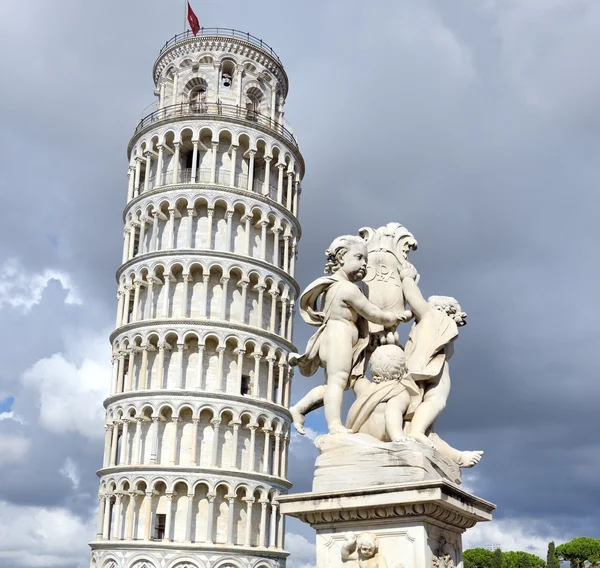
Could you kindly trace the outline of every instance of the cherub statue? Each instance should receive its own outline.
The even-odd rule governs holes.
[[[352,532],[346,533],[346,539],[341,548],[341,558],[343,562],[354,560],[358,561],[359,568],[387,568],[387,563],[384,557],[378,553],[378,538],[372,533],[362,533],[357,536]]]
[[[326,384],[313,389],[290,409],[295,428],[303,435],[305,414],[323,405],[329,433],[348,433],[352,431],[342,425],[341,417],[342,399],[344,390],[351,387],[356,378],[364,375],[365,351],[369,343],[368,321],[393,329],[400,321],[396,315],[384,311],[368,300],[357,285],[366,275],[368,254],[365,242],[361,237],[348,235],[336,238],[326,252],[327,260],[324,272],[329,275],[319,278],[307,287],[300,299],[300,312],[306,322],[319,328],[308,343],[306,353],[300,356],[291,355],[289,361],[290,365],[297,365],[304,376],[312,376],[320,366],[325,368]],[[322,310],[317,308],[320,299]]]
[[[470,467],[478,462],[483,454],[481,451],[461,452],[452,448],[436,435],[428,436],[434,423],[445,407],[450,390],[450,378],[448,362],[454,353],[454,342],[458,335],[458,328],[466,324],[466,314],[454,298],[443,296],[432,296],[426,301],[423,297],[415,281],[417,276],[416,269],[408,262],[400,273],[405,298],[415,317],[415,323],[411,330],[405,350],[409,376],[418,384],[424,387],[423,400],[415,410],[411,421],[409,435],[424,444],[434,447],[464,467]]]

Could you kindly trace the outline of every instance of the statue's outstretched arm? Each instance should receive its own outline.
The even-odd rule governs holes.
[[[421,319],[423,316],[431,307],[424,298],[413,277],[411,276],[405,276],[402,281],[403,291],[406,301],[417,319]]]
[[[347,287],[348,292],[345,299],[346,303],[360,315],[371,322],[389,327],[397,325],[399,320],[393,313],[384,311],[368,300],[360,290],[354,284]]]

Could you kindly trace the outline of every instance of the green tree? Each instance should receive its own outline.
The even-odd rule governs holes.
[[[570,562],[571,568],[584,568],[585,561],[594,564],[600,562],[600,540],[588,537],[580,537],[556,547],[556,554],[561,559]]]
[[[493,555],[491,551],[481,548],[475,548],[471,549],[468,549],[463,552],[463,556],[464,568],[492,568],[492,557]]]
[[[556,553],[555,544],[553,541],[548,544],[547,559],[546,564],[547,568],[560,568],[560,562]]]
[[[503,553],[503,568],[545,568],[545,562],[537,556],[523,551],[509,551]]]
[[[503,568],[503,555],[501,549],[500,550],[499,548],[494,550],[492,558],[492,568]]]

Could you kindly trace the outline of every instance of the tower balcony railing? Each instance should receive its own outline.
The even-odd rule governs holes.
[[[179,171],[176,177],[173,170],[169,169],[160,175],[156,174],[151,175],[148,181],[148,187],[150,190],[156,187],[167,185],[192,183],[193,178],[195,183],[212,183],[212,172],[210,168],[197,168],[195,179],[192,174],[193,172],[192,168],[184,168]],[[249,190],[248,185],[248,175],[237,171],[235,174],[233,187],[251,191],[254,193],[261,194],[264,186],[264,180],[257,177],[253,180],[253,187]],[[219,185],[230,186],[231,176],[231,171],[228,169],[218,169],[215,173],[215,183]],[[276,195],[278,187],[276,182],[269,182],[269,195]],[[145,180],[142,180],[137,188],[138,194],[143,192],[145,187]]]
[[[229,105],[218,102],[205,102],[187,102],[166,106],[156,110],[141,119],[135,129],[134,136],[145,128],[159,121],[180,117],[231,118],[252,125],[258,125],[270,130],[279,135],[298,149],[298,143],[294,134],[283,125],[256,110],[234,105]]]
[[[264,41],[246,32],[228,28],[212,27],[204,28],[203,26],[195,36],[191,30],[178,34],[168,40],[159,52],[159,56],[172,46],[181,41],[192,39],[198,39],[202,37],[218,37],[229,38],[249,43],[261,49],[266,52],[280,64],[282,65],[280,58],[272,48]]]

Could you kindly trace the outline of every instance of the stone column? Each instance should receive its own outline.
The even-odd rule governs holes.
[[[168,209],[169,213],[168,228],[167,227],[168,235],[168,249],[173,251],[174,247],[175,225],[176,211],[177,211],[175,207],[171,207]]]
[[[285,530],[285,516],[279,512],[279,517],[277,531],[277,535],[275,547],[279,549],[283,549],[283,545]]]
[[[179,342],[181,343],[177,343],[178,356],[177,379],[177,388],[183,389],[185,385],[184,366],[184,353],[187,349],[187,345],[183,342]]]
[[[139,194],[139,190],[141,174],[141,161],[143,161],[139,158],[135,158],[135,164],[134,187],[134,197],[137,197]]]
[[[288,235],[284,235],[283,240],[284,238],[284,264],[283,269],[285,272],[289,272],[289,252],[290,236]]]
[[[172,428],[171,437],[171,446],[170,465],[177,465],[177,440],[179,417],[177,416],[171,418],[172,424],[173,424]]]
[[[112,424],[106,424],[105,427],[104,453],[103,458],[103,468],[107,468],[110,464],[111,448],[112,430],[113,428]]]
[[[245,224],[245,249],[244,254],[249,257],[250,251],[251,225],[252,215],[246,214],[242,219]]]
[[[284,396],[283,405],[287,408],[291,407],[290,406],[291,386],[291,382],[294,372],[293,368],[287,364],[287,370],[285,383]]]
[[[260,364],[262,357],[262,353],[256,352],[252,355],[255,360],[254,371],[254,375],[252,385],[252,396],[258,399],[260,392],[260,386],[259,382],[260,378]]]
[[[124,371],[125,353],[120,352],[118,356],[118,376],[117,389],[117,393],[121,393],[124,392]]]
[[[241,393],[241,385],[242,381],[243,365],[245,350],[239,348],[234,351],[237,356],[236,375],[236,393]]]
[[[122,324],[125,325],[129,323],[129,313],[130,303],[131,285],[125,285],[124,287],[125,291],[125,295],[123,307],[124,308],[122,316]]]
[[[118,384],[119,366],[119,359],[117,355],[113,355],[111,358],[112,366],[112,372],[111,389],[110,394],[113,395],[117,393]]]
[[[216,494],[208,493],[207,497],[209,504],[208,513],[207,540],[209,544],[214,544],[215,539],[214,530],[214,519],[215,513],[214,509]]]
[[[142,357],[140,368],[139,379],[139,383],[138,387],[140,390],[145,389],[149,389],[150,387],[148,379],[147,365],[148,359],[148,352],[151,346],[147,344],[141,345]]]
[[[165,351],[168,347],[168,344],[162,342],[158,344],[158,358],[156,374],[156,383],[154,386],[155,389],[159,389],[163,388],[164,380]]]
[[[270,164],[273,156],[264,156],[265,164],[265,176],[262,191],[263,196],[268,196],[270,192]]]
[[[258,300],[257,305],[258,303],[257,316],[258,322],[257,326],[261,328],[263,327],[263,313],[264,293],[266,289],[266,286],[260,284],[256,284],[255,288],[258,292]]]
[[[128,494],[129,498],[128,505],[126,511],[126,522],[125,539],[130,541],[133,540],[133,536],[134,524],[133,524],[137,493],[134,491],[130,491]]]
[[[267,228],[268,224],[269,224],[268,220],[261,220],[260,224],[261,226],[261,247],[260,256],[261,260],[266,260]]]
[[[212,142],[211,165],[211,174],[210,183],[215,184],[217,180],[216,179],[217,154],[218,146],[218,142]]]
[[[282,296],[281,303],[281,308],[280,329],[279,334],[282,338],[286,338],[286,325],[288,316],[287,312],[288,296]]]
[[[134,185],[135,167],[130,165],[128,168],[127,176],[128,180],[128,185],[127,202],[131,201],[133,199],[134,195]]]
[[[153,252],[158,250],[158,244],[159,222],[159,212],[155,210],[152,213],[152,228],[150,240],[149,252]]]
[[[191,183],[196,183],[197,164],[198,158],[198,141],[193,141],[192,167],[191,176]]]
[[[169,315],[170,301],[170,296],[172,279],[169,274],[164,274],[165,284],[165,293],[163,301],[162,316],[164,318],[169,318],[170,314]]]
[[[184,273],[182,276],[182,295],[181,304],[180,317],[185,318],[189,318],[188,310],[189,286],[189,282],[193,280],[190,274]]]
[[[233,421],[229,424],[232,425],[233,429],[232,457],[230,467],[233,469],[238,469],[237,466],[238,441],[239,439],[239,428],[242,422],[238,421]]]
[[[270,290],[269,293],[272,298],[271,309],[270,320],[269,331],[272,333],[276,333],[275,327],[276,323],[277,303],[277,298],[279,295],[279,290]]]
[[[134,280],[134,296],[132,316],[132,322],[137,322],[139,318],[138,317],[139,312],[140,296],[140,290],[143,283],[141,280]]]
[[[254,498],[249,497],[243,499],[247,503],[246,528],[245,533],[244,546],[249,547],[251,546],[252,528],[252,522],[251,524],[252,516],[252,511],[254,502]]]
[[[227,536],[227,544],[233,544],[234,540],[233,536],[234,528],[235,498],[236,499],[235,495],[227,495],[226,498],[228,502],[228,513]]]
[[[157,145],[158,150],[157,171],[155,178],[155,182],[154,187],[158,186],[163,185],[163,175],[164,149],[163,145]]]
[[[123,428],[121,440],[121,444],[119,461],[119,465],[128,465],[128,457],[129,431],[129,420],[125,418],[122,422],[123,424]]]
[[[119,427],[119,422],[113,420],[113,426],[111,447],[111,451],[110,466],[117,466],[117,451],[118,447]]]
[[[193,220],[196,213],[195,209],[192,206],[191,208],[187,208],[188,216],[186,231],[186,248],[193,248]]]
[[[280,239],[281,227],[273,227],[272,231],[274,235],[274,246],[273,251],[272,264],[278,267],[280,266],[279,251],[279,243]]]
[[[164,542],[171,542],[172,526],[173,493],[166,493],[167,505],[165,524],[165,531]]]
[[[270,438],[272,430],[269,428],[263,427],[264,439],[264,445],[263,460],[262,473],[269,474],[270,460]]]
[[[261,509],[261,514],[259,534],[259,546],[263,548],[267,547],[266,546],[267,526],[267,513],[268,499],[260,499]]]
[[[207,304],[208,300],[208,289],[210,277],[210,274],[204,274],[203,272],[202,278],[203,284],[201,292],[200,305],[201,313],[201,317],[205,318],[209,318],[210,314]]]
[[[298,207],[299,195],[301,191],[300,188],[300,184],[298,180],[296,180],[295,183],[295,188],[293,200],[292,213],[294,216],[298,217]]]
[[[213,426],[213,440],[211,460],[211,467],[216,467],[218,466],[217,462],[218,458],[218,445],[219,439],[220,425],[221,421],[217,418],[212,420],[211,423]]]
[[[228,299],[227,291],[229,278],[228,276],[223,276],[220,281],[222,286],[221,309],[220,320],[226,320],[227,305]]]
[[[202,389],[203,369],[203,358],[205,345],[199,343],[198,348],[198,361],[196,383],[195,387],[198,391]]]
[[[133,390],[134,369],[135,359],[135,348],[131,347],[129,350],[128,369],[127,374],[127,378],[124,390],[124,392],[129,392]]]
[[[292,206],[292,197],[293,183],[294,173],[289,171],[287,173],[288,178],[287,183],[286,208],[291,212]]]
[[[250,445],[249,452],[248,467],[249,471],[256,471],[255,464],[256,435],[256,431],[259,425],[256,424],[250,424],[247,426],[250,431]]]
[[[286,338],[291,344],[293,335],[293,326],[295,307],[295,300],[291,300],[288,312],[288,321]]]
[[[224,378],[224,353],[227,347],[223,346],[217,347],[218,359],[217,382],[217,386],[216,390],[219,392],[223,392],[227,388],[223,388]]]
[[[98,518],[96,536],[96,540],[101,540],[103,536],[103,532],[105,509],[105,499],[106,499],[105,495],[99,495],[98,499],[99,503],[98,512]]]
[[[144,312],[142,315],[142,319],[152,319],[153,315],[153,299],[154,285],[157,281],[156,277],[150,276],[147,277],[146,296],[146,303]]]
[[[285,381],[286,372],[285,374],[287,364],[284,362],[280,362],[278,366],[279,368],[279,387],[277,393],[277,404],[281,405],[283,404],[284,396],[285,385],[286,379]]]
[[[132,222],[130,224],[130,234],[129,245],[128,260],[130,260],[134,257],[135,243],[135,237],[137,229],[137,225]]]
[[[116,327],[120,327],[122,322],[124,303],[124,296],[125,296],[122,290],[119,290],[117,294],[118,303],[117,310],[116,323]]]
[[[108,540],[110,536],[109,532],[110,528],[111,513],[110,508],[111,510],[111,500],[110,495],[104,495],[104,508],[103,521],[102,540]]]
[[[280,459],[281,437],[281,433],[274,433],[275,441],[275,446],[273,456],[273,462],[272,475],[275,476],[280,477]]]
[[[232,241],[232,219],[234,212],[233,210],[226,210],[226,221],[227,225],[226,230],[226,245],[225,250],[229,252],[233,252]]]
[[[289,437],[286,433],[284,440],[284,445],[282,449],[281,464],[281,472],[280,477],[287,480],[287,458],[289,443]]]
[[[144,536],[144,540],[149,541],[151,537],[152,517],[152,500],[153,492],[148,490],[145,494],[143,505],[142,505],[145,511],[145,519]]]
[[[276,548],[277,542],[277,517],[278,503],[272,503],[271,506],[270,530],[269,543],[269,548]]]
[[[249,152],[249,160],[248,181],[247,190],[253,192],[254,172],[254,165],[256,150],[251,149]]]
[[[141,445],[142,427],[143,417],[136,417],[136,427],[134,435],[132,462],[133,465],[138,465],[144,462],[143,461],[140,455],[141,449]]]
[[[192,439],[190,455],[190,465],[195,467],[197,464],[197,447],[198,431],[200,419],[198,418],[193,418],[192,421],[193,425],[192,434]]]
[[[138,252],[136,256],[140,256],[146,252],[145,244],[146,232],[146,224],[148,220],[142,213],[140,220],[140,232],[138,244]]]
[[[271,355],[267,356],[268,368],[267,394],[266,398],[270,402],[274,402],[273,398],[274,388],[274,365],[275,357]]]
[[[247,299],[247,289],[249,284],[249,280],[240,280],[237,285],[242,289],[241,296],[241,302],[240,323],[245,324],[246,322],[246,313],[247,305],[246,307]]]
[[[173,173],[172,183],[175,184],[179,183],[179,173],[180,151],[180,142],[174,142],[175,150],[173,159],[172,163],[174,164],[172,169]]]
[[[295,267],[296,263],[297,247],[297,242],[295,237],[294,239],[291,248],[291,252],[289,264],[289,274],[293,277],[295,277]]]
[[[151,444],[150,461],[151,464],[156,464],[157,462],[158,433],[158,428],[159,416],[152,416],[151,419],[152,422],[149,431],[148,435],[150,439]]]
[[[193,508],[193,503],[194,493],[188,493],[188,497],[186,515],[185,541],[188,543],[192,543],[192,530]]]
[[[208,208],[207,211],[207,248],[210,249],[212,248],[212,229],[214,213],[214,208]]]
[[[237,150],[238,146],[232,144],[231,149],[231,161],[230,178],[229,183],[230,187],[235,187],[236,160],[237,156]]]
[[[115,524],[114,531],[111,530],[111,540],[121,540],[121,509],[123,493],[116,493],[115,496],[114,514]]]
[[[277,163],[278,173],[278,177],[277,198],[277,202],[283,205],[283,193],[284,177],[284,173],[285,163]]]
[[[128,255],[130,244],[130,230],[128,226],[127,225],[124,229],[123,236],[123,245],[122,260],[122,264],[124,264],[128,259]]]
[[[144,188],[143,191],[146,192],[149,190],[149,186],[151,170],[152,157],[150,152],[145,152],[146,163],[145,174]]]

